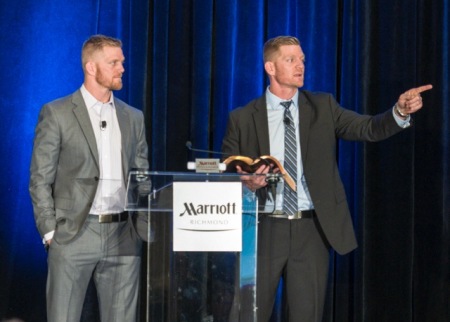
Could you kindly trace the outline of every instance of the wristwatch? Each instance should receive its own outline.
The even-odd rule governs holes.
[[[401,112],[398,106],[398,104],[395,104],[394,111],[399,117],[405,118],[409,116],[409,114],[405,114]]]

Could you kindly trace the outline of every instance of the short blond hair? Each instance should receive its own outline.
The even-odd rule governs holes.
[[[264,45],[263,52],[263,57],[264,63],[272,59],[273,55],[279,50],[281,46],[292,45],[296,45],[300,46],[300,42],[296,37],[290,36],[277,36],[279,37],[272,38],[267,41]]]
[[[84,42],[82,49],[82,66],[84,71],[85,66],[88,61],[93,55],[95,52],[103,50],[103,48],[107,46],[110,47],[117,47],[122,48],[122,44],[121,40],[103,35],[100,34],[92,36]]]

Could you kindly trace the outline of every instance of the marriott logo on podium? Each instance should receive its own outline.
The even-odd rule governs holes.
[[[196,205],[193,203],[188,203],[184,202],[184,211],[179,214],[180,218],[185,215],[191,216],[206,215],[236,215],[236,203],[231,203],[229,202],[225,204],[200,204]]]

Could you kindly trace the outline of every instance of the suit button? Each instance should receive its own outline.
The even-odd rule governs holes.
[[[99,181],[99,178],[96,176],[94,177],[95,181]]]

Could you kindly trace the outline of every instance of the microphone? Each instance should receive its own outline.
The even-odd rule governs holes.
[[[192,147],[192,143],[191,141],[187,141],[186,144],[187,149],[189,149],[191,151],[197,152],[201,152],[213,154],[218,154],[222,155],[231,156],[229,153],[217,152],[219,151],[206,150],[194,148]]]
[[[103,120],[103,121],[100,122],[100,128],[101,130],[105,130],[107,126],[107,122]]]
[[[289,126],[290,125],[290,121],[288,117],[286,116],[284,116],[283,123],[287,126]]]
[[[226,170],[226,166],[224,163],[220,163],[213,159],[204,159],[207,160],[211,160],[210,164],[204,163],[204,160],[199,162],[198,161],[203,159],[196,159],[196,162],[188,162],[188,166],[187,166],[189,170],[195,170],[198,172],[215,172],[224,171]],[[197,149],[192,147],[192,143],[190,141],[186,141],[186,146],[190,151],[199,152],[209,153],[212,154],[229,155],[229,154],[221,152],[209,150]]]

